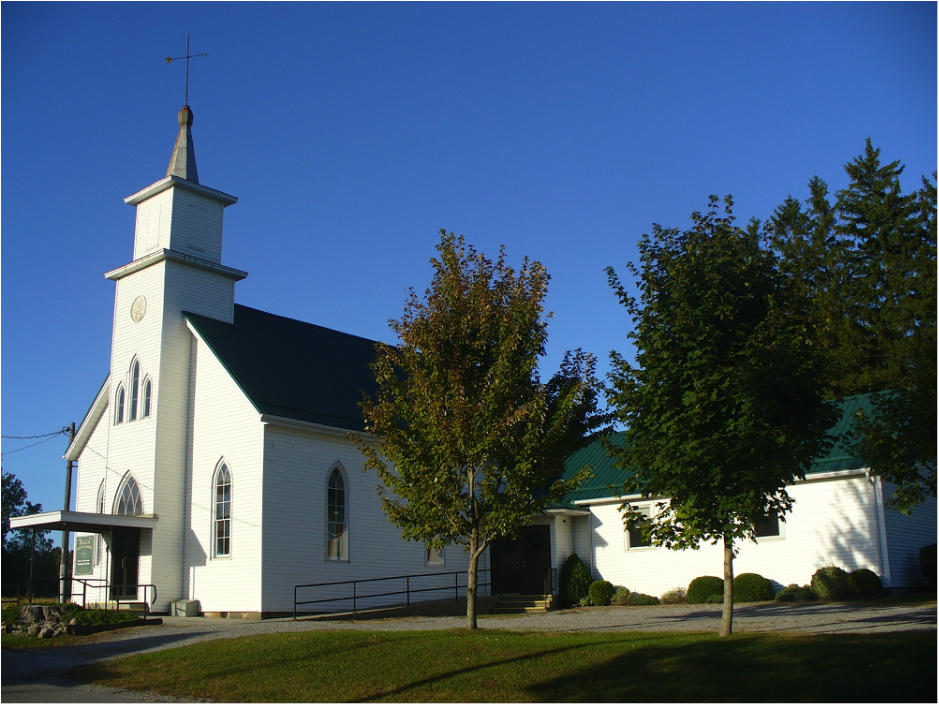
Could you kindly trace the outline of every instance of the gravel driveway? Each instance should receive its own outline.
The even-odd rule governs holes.
[[[34,650],[2,652],[2,699],[6,701],[113,702],[176,701],[150,694],[73,683],[62,679],[58,673],[75,666],[109,658],[179,646],[206,640],[268,633],[319,630],[423,630],[461,628],[464,618],[452,616],[434,617],[411,616],[400,618],[361,619],[356,621],[316,618],[303,620],[275,619],[262,621],[164,617],[164,624],[126,629],[94,635],[81,645]],[[841,604],[778,605],[772,604],[741,605],[735,608],[734,632],[868,633],[911,630],[937,630],[936,603],[885,606]],[[533,631],[718,631],[721,604],[638,607],[616,607],[576,609],[514,616],[486,616],[479,619],[479,628]]]

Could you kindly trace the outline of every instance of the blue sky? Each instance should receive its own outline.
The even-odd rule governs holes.
[[[190,97],[200,181],[241,199],[226,211],[223,262],[250,273],[235,289],[238,303],[389,342],[388,318],[399,318],[409,285],[424,290],[440,227],[460,233],[492,257],[503,243],[512,264],[527,256],[545,263],[552,278],[547,307],[554,311],[544,372],[552,373],[565,349],[581,347],[596,354],[605,374],[611,348],[628,354],[628,318],[607,285],[603,269],[636,258],[636,242],[652,225],[685,226],[691,211],[705,207],[708,194],[734,194],[738,218],[765,217],[789,194],[805,198],[808,178],[819,174],[835,191],[847,184],[842,165],[861,152],[869,135],[887,158],[904,160],[906,190],[936,169],[936,5],[932,3],[681,3],[414,3],[2,3],[2,434],[39,435],[81,421],[108,370],[114,286],[102,274],[131,259],[135,210],[121,199],[164,176],[184,95],[184,67],[162,59],[184,54],[187,30],[194,50],[211,54],[191,61]],[[64,437],[32,448],[28,440],[3,439],[3,468],[22,478],[31,499],[52,510],[63,505]]]

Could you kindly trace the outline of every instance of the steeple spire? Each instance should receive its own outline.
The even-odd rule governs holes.
[[[199,183],[191,128],[193,121],[193,114],[188,105],[184,105],[178,113],[179,130],[167,171],[165,176],[175,176],[197,184]]]

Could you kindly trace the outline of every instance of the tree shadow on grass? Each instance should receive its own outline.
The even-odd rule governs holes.
[[[709,639],[672,647],[643,645],[626,654],[617,654],[601,664],[527,687],[532,701],[587,701],[606,702],[647,701],[839,701],[852,702],[883,701],[936,701],[936,645],[934,633],[900,633],[871,636],[738,636],[727,639]]]

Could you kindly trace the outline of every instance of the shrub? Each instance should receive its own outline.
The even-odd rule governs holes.
[[[774,599],[775,591],[771,582],[767,579],[756,573],[743,573],[736,576],[733,581],[734,589],[734,602],[765,601]]]
[[[586,607],[591,606],[593,605],[591,601],[589,596],[584,596],[579,600],[578,605],[582,607]]]
[[[846,586],[847,574],[843,569],[833,566],[826,566],[816,571],[813,575],[811,581],[811,588],[818,596],[821,600],[838,600],[844,598],[846,591]]]
[[[571,554],[562,567],[559,578],[561,595],[566,605],[576,605],[588,594],[591,578],[587,568],[576,554]]]
[[[628,605],[633,606],[640,606],[655,605],[659,603],[659,599],[657,597],[642,593],[632,592],[629,596],[629,600]]]
[[[690,603],[713,603],[714,600],[709,599],[710,596],[718,596],[717,601],[723,601],[723,579],[713,576],[702,576],[694,579],[690,582],[687,591],[687,601]]]
[[[631,592],[623,587],[618,587],[611,599],[611,604],[617,606],[624,606],[629,604]]]
[[[809,601],[814,601],[818,599],[817,594],[808,586],[800,586],[797,584],[791,584],[786,587],[776,594],[775,599],[778,601],[790,601],[794,602]]]
[[[848,596],[854,598],[867,598],[880,596],[882,592],[882,584],[880,579],[873,571],[863,568],[854,571],[849,574],[846,579],[846,591]]]
[[[590,584],[588,592],[590,600],[593,605],[602,606],[610,605],[611,599],[615,590],[614,586],[609,581],[603,580],[595,580]]]
[[[679,587],[666,592],[660,599],[661,603],[666,604],[672,604],[687,603],[686,589]]]

